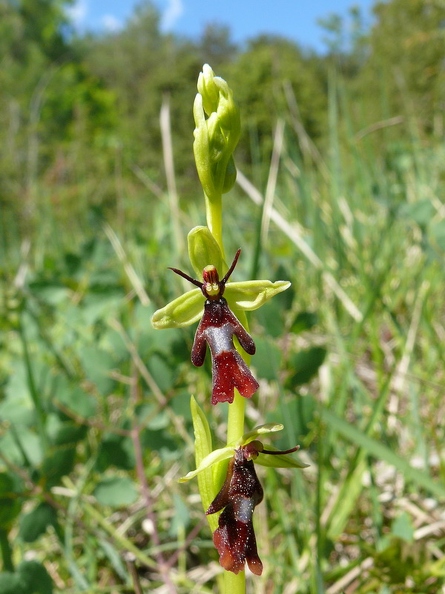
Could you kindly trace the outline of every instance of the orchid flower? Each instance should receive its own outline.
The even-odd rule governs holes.
[[[220,248],[207,227],[196,227],[189,233],[188,240],[190,259],[195,270],[199,270],[202,276],[202,281],[195,279],[178,269],[172,268],[174,272],[198,287],[184,294],[156,312],[152,318],[152,325],[158,329],[187,326],[201,318],[196,332],[191,355],[192,364],[200,367],[204,361],[208,344],[212,358],[212,405],[221,402],[234,402],[234,387],[245,397],[251,397],[258,387],[258,383],[233,344],[233,335],[237,338],[242,348],[250,355],[255,354],[255,345],[251,337],[231,310],[229,303],[234,309],[255,310],[273,296],[289,287],[290,283],[286,281],[273,282],[266,280],[238,282],[234,283],[228,282],[238,260],[241,250],[238,250],[230,267],[221,280],[218,273],[223,267],[223,258]]]
[[[203,459],[199,467],[180,480],[185,481],[230,457],[224,484],[207,509],[205,514],[210,515],[223,510],[218,519],[218,525],[213,534],[213,540],[219,554],[221,567],[236,574],[243,570],[246,562],[253,574],[261,575],[263,566],[258,554],[255,534],[253,526],[253,514],[255,507],[263,500],[263,490],[256,473],[253,460],[266,466],[303,468],[307,466],[288,455],[298,450],[299,446],[287,450],[265,449],[262,442],[256,439],[260,435],[280,430],[284,427],[278,424],[263,425],[244,435],[235,447],[226,447],[214,451]],[[274,455],[272,460],[264,457],[268,455]]]

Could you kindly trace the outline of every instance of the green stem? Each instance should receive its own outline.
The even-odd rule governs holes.
[[[205,194],[206,214],[207,226],[220,247],[224,259],[225,257],[222,234],[222,194],[211,199]]]
[[[227,445],[237,441],[244,433],[244,426],[245,404],[246,400],[235,389],[235,397],[233,403],[229,405],[228,422]]]
[[[227,443],[231,443],[241,438],[244,433],[245,400],[235,389],[235,397],[233,403],[229,405],[228,418],[228,422]],[[218,244],[224,257],[225,257],[222,235],[222,194],[211,201],[206,195],[206,215],[207,225]],[[225,570],[224,574],[223,589],[221,594],[245,594],[246,590],[245,575],[244,570],[236,574]],[[246,328],[247,319],[245,314],[239,317],[241,322]]]
[[[246,588],[245,575],[244,570],[237,574],[228,571],[224,571],[224,594],[245,594]]]
[[[246,399],[239,394],[237,390],[235,390],[235,397],[233,403],[229,405],[228,420],[228,425],[227,444],[235,442],[241,438],[244,433],[244,423]],[[236,312],[242,325],[249,331],[248,321],[245,312],[242,311]],[[250,357],[240,348],[236,348],[248,365],[250,361]]]

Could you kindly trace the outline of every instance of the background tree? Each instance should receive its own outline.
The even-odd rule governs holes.
[[[388,2],[378,2],[374,8],[375,20],[368,36],[368,50],[369,56],[363,67],[360,78],[360,92],[366,102],[366,88],[374,90],[368,97],[368,104],[373,103],[374,108],[370,112],[374,118],[387,118],[402,114],[416,118],[419,134],[427,136],[432,133],[438,136],[443,135],[445,83],[445,31],[443,27],[445,20],[445,7],[443,3],[435,0],[392,0]]]

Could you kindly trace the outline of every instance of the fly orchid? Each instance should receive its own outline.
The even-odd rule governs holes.
[[[287,450],[265,449],[262,442],[255,438],[263,434],[280,430],[284,427],[278,424],[268,424],[259,427],[244,435],[236,447],[226,447],[214,451],[203,459],[199,467],[180,480],[187,480],[216,464],[230,458],[225,479],[223,485],[206,510],[206,515],[212,515],[222,510],[213,534],[213,540],[220,557],[220,563],[223,568],[236,574],[243,570],[246,562],[253,574],[261,575],[263,566],[258,554],[255,534],[253,526],[253,514],[255,507],[263,500],[263,490],[255,471],[254,460],[261,465],[277,467],[286,467],[303,468],[308,466],[288,455],[299,450],[299,445]],[[272,455],[275,459],[267,460],[267,455]]]
[[[171,270],[201,289],[202,293],[206,299],[204,306],[204,313],[198,326],[195,336],[191,354],[191,361],[196,366],[202,366],[204,362],[206,353],[206,345],[208,345],[211,353],[212,361],[212,405],[221,402],[233,403],[235,387],[241,395],[248,398],[258,389],[259,385],[242,358],[235,348],[232,336],[236,336],[243,349],[251,356],[256,352],[254,341],[230,309],[223,295],[226,284],[236,265],[242,249],[238,249],[231,265],[224,277],[220,281],[218,272],[214,265],[207,265],[202,272],[203,282],[193,278],[180,270],[171,267]]]
[[[197,287],[176,299],[155,313],[152,318],[152,325],[158,329],[187,326],[200,318],[193,345],[191,359],[194,366],[200,366],[204,363],[207,345],[211,353],[213,382],[212,393],[212,403],[223,402],[234,402],[234,387],[246,398],[251,397],[258,388],[258,383],[234,346],[233,337],[235,336],[246,353],[252,356],[255,352],[255,344],[229,305],[240,310],[253,310],[258,308],[270,298],[288,288],[291,284],[286,281],[273,282],[266,280],[235,282],[228,282],[238,260],[241,250],[238,250],[232,263],[221,280],[218,273],[224,266],[224,260],[219,246],[207,227],[197,227],[190,232],[188,238],[190,259],[195,270],[202,271],[202,281],[192,277],[178,269],[170,269]]]

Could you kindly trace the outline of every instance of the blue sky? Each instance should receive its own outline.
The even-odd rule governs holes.
[[[229,25],[233,41],[240,43],[261,33],[280,34],[308,47],[321,51],[326,48],[323,43],[324,31],[317,24],[318,18],[324,18],[333,13],[346,16],[351,5],[357,5],[368,20],[375,0],[154,0],[162,16],[161,25],[163,30],[194,38],[199,37],[206,23],[217,23]],[[70,12],[73,20],[80,31],[91,30],[119,30],[131,15],[138,0],[76,0]]]

